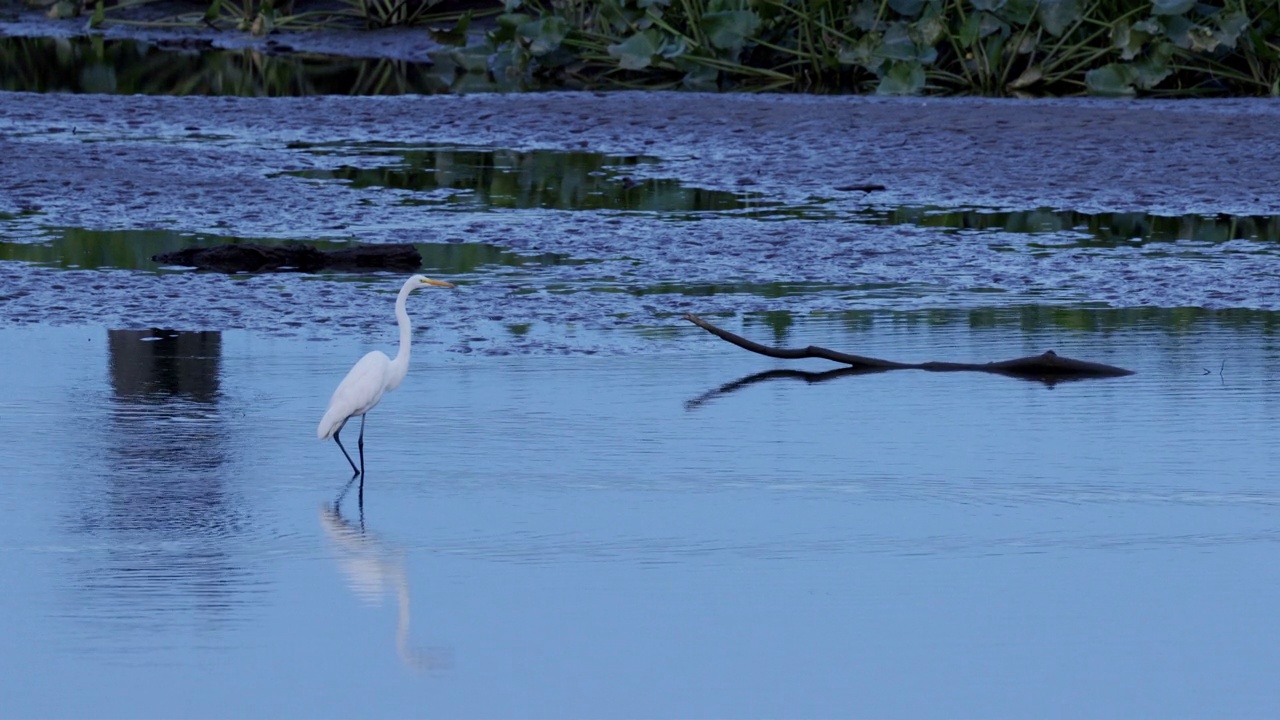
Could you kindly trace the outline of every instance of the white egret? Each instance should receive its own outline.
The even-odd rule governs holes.
[[[407,298],[412,291],[422,286],[456,287],[450,283],[415,274],[405,282],[398,295],[395,306],[395,314],[399,325],[400,339],[398,353],[393,360],[381,351],[372,351],[363,356],[351,369],[332,395],[328,408],[318,426],[317,435],[319,439],[333,438],[352,467],[355,475],[364,475],[363,436],[365,415],[379,403],[384,393],[397,388],[406,376],[410,359],[411,325],[406,309]],[[341,443],[339,435],[348,420],[355,416],[361,416],[361,428],[358,443],[360,463],[359,469]]]

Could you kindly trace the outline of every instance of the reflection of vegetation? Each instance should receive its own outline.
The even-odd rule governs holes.
[[[774,342],[779,343],[785,341],[789,330],[794,323],[793,314],[788,311],[765,311],[746,314],[744,318],[744,324],[749,328],[755,325],[763,325],[772,331]]]
[[[1237,308],[1216,310],[1193,307],[1168,308],[1150,307],[1114,309],[1029,305],[1027,306],[948,310],[940,309],[921,311],[852,310],[833,313],[827,312],[805,313],[810,318],[826,317],[836,319],[848,329],[863,331],[882,321],[904,327],[961,325],[976,329],[1015,329],[1027,332],[1046,329],[1057,329],[1090,333],[1120,331],[1148,328],[1177,333],[1188,332],[1207,325],[1222,326],[1272,333],[1280,331],[1280,312]]]
[[[407,204],[429,204],[473,210],[479,208],[542,208],[583,210],[619,210],[655,212],[728,211],[753,207],[752,197],[742,194],[685,187],[675,180],[633,180],[622,175],[624,168],[654,161],[640,156],[609,156],[587,152],[531,151],[439,148],[387,150],[383,148],[363,149],[358,146],[344,149],[362,156],[383,155],[393,158],[387,166],[371,168],[345,166],[332,170],[295,171],[289,174],[315,179],[347,181],[354,188],[388,188],[434,193],[430,198],[406,199]]]
[[[1212,310],[1193,307],[1169,308],[1150,307],[1118,309],[1029,305],[1025,306],[951,310],[943,309],[900,311],[866,309],[841,311],[774,311],[741,313],[744,328],[763,327],[771,331],[775,344],[785,345],[798,324],[834,322],[850,333],[867,333],[883,325],[903,330],[956,327],[968,327],[975,330],[1006,330],[1028,333],[1060,331],[1089,335],[1140,330],[1154,330],[1173,335],[1203,332],[1208,328],[1226,328],[1253,333],[1280,334],[1280,311],[1237,309]],[[816,338],[805,338],[817,343]]]
[[[214,50],[207,47],[175,51],[152,44],[94,36],[89,38],[1,38],[0,43],[0,90],[18,91],[135,94],[265,96],[303,96],[329,94],[369,95],[449,92],[452,75],[443,76],[428,65],[385,59],[356,59],[294,55],[269,55],[252,49]]]
[[[313,30],[334,26],[348,28],[362,27],[373,28],[417,25],[429,22],[469,18],[472,12],[462,13],[456,9],[457,3],[447,3],[443,0],[341,0],[331,3],[306,3],[312,7],[300,13],[297,0],[193,0],[187,4],[192,9],[169,17],[147,22],[129,21],[120,17],[120,11],[153,3],[157,0],[29,0],[34,4],[57,4],[49,13],[54,17],[72,17],[82,13],[82,5],[95,8],[89,22],[92,27],[113,23],[183,26],[206,26],[221,30],[237,30],[261,36],[278,29]],[[481,7],[481,14],[491,14],[498,11],[498,6],[488,2],[492,8],[486,13]],[[485,6],[485,2],[472,2],[467,4]]]
[[[231,238],[155,230],[117,231],[96,231],[73,228],[59,229],[60,234],[42,243],[0,242],[0,260],[31,262],[63,268],[84,268],[153,269],[152,255],[198,245],[250,243],[266,245],[283,245],[289,243],[268,239]],[[480,243],[420,243],[415,245],[423,257],[423,268],[452,275],[471,273],[486,267],[520,267],[569,265],[585,263],[560,253],[519,254],[497,246]],[[319,241],[307,243],[323,250],[334,250],[349,247],[349,243]]]
[[[738,283],[675,283],[665,282],[646,285],[631,285],[597,286],[590,289],[595,292],[605,292],[624,293],[638,297],[654,295],[680,295],[696,297],[708,297],[730,294],[747,294],[765,298],[778,298],[837,292],[859,292],[884,289],[898,286],[880,283],[874,284],[845,285],[830,283],[806,282]]]
[[[1137,241],[1160,241],[1193,240],[1204,242],[1223,242],[1235,239],[1280,241],[1280,215],[1266,216],[1200,215],[1160,216],[1137,212],[1092,214],[1046,209],[1013,212],[925,207],[902,207],[890,209],[870,209],[859,212],[856,217],[861,222],[884,225],[911,224],[924,227],[964,230],[990,230],[1020,233],[1073,233],[1092,238],[1080,241],[1080,245],[1114,245]]]
[[[137,269],[155,267],[150,258],[152,254],[176,250],[197,243],[198,237],[165,230],[98,231],[75,228],[57,230],[59,234],[41,243],[0,242],[0,260],[23,261],[65,268],[80,268],[91,269],[106,268]]]

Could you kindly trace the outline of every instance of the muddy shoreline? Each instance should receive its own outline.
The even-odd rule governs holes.
[[[275,212],[286,212],[300,224],[322,227],[333,217],[335,199],[307,185],[307,192],[290,192],[291,179],[264,175],[301,164],[288,143],[387,142],[572,150],[656,156],[663,161],[648,172],[710,189],[751,189],[788,201],[813,196],[864,201],[864,193],[836,190],[849,184],[878,183],[887,187],[873,198],[883,204],[1073,209],[1085,212],[1137,210],[1159,214],[1263,214],[1280,209],[1280,102],[1265,100],[1164,101],[932,99],[671,93],[552,93],[539,94],[395,97],[237,98],[6,94],[0,99],[0,151],[7,177],[3,212],[36,205],[58,223],[87,227],[130,226],[190,209],[191,200],[213,192],[221,201],[196,211],[195,216],[246,235],[269,233],[271,222],[251,223],[242,217],[260,203],[253,198],[269,189]],[[136,206],[141,186],[148,188],[143,217],[116,218],[116,208]]]
[[[10,238],[52,227],[124,230],[155,228],[244,238],[431,243],[486,243],[530,253],[559,252],[587,262],[498,282],[482,277],[465,293],[440,294],[450,342],[464,344],[490,327],[530,324],[529,334],[506,340],[501,351],[554,347],[566,352],[631,350],[599,338],[566,337],[565,326],[598,330],[679,325],[679,313],[833,312],[848,308],[913,309],[1052,303],[1113,307],[1280,308],[1280,299],[1259,280],[1275,274],[1270,256],[1247,248],[1206,260],[1153,247],[1001,253],[912,226],[875,227],[832,221],[720,219],[680,224],[645,215],[567,211],[435,212],[405,204],[396,192],[309,181],[285,172],[329,168],[350,160],[298,149],[318,144],[385,143],[579,151],[656,157],[660,162],[635,166],[637,177],[674,178],[691,187],[754,192],[784,203],[821,202],[835,213],[878,205],[1198,214],[1274,215],[1280,205],[1280,103],[1264,100],[1171,101],[931,99],[670,93],[551,93],[515,95],[259,98],[0,94],[0,212],[28,214],[8,224]],[[355,284],[78,270],[0,263],[7,325],[41,322],[191,329],[244,329],[330,339],[339,327],[378,328],[383,297]],[[679,288],[780,282],[817,284],[808,294],[689,293]],[[868,182],[886,187],[873,193],[838,189]]]

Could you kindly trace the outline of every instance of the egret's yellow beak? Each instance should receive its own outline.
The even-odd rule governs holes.
[[[456,287],[454,284],[444,281],[427,278],[423,278],[422,283],[425,284],[434,286],[452,288]]]

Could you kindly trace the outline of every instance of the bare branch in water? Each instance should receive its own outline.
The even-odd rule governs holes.
[[[844,353],[813,345],[802,348],[785,349],[762,345],[717,327],[693,314],[686,314],[684,318],[725,341],[752,352],[779,359],[821,358],[848,365],[850,369],[868,372],[903,369],[914,369],[938,372],[965,371],[984,372],[1051,383],[1064,380],[1116,377],[1134,374],[1131,370],[1105,364],[1059,356],[1051,350],[1039,355],[987,363],[966,363],[944,362],[904,363]]]

